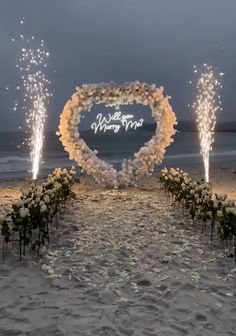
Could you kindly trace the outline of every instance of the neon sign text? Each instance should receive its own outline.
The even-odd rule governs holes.
[[[91,129],[93,129],[95,134],[99,131],[103,131],[104,133],[107,131],[113,131],[114,133],[118,133],[122,128],[126,131],[132,129],[136,130],[137,128],[142,127],[144,121],[143,119],[135,120],[133,119],[135,115],[129,114],[124,114],[123,115],[121,111],[116,111],[116,112],[112,114],[110,113],[109,112],[107,116],[105,116],[101,113],[99,113],[96,117],[96,121],[91,124]]]

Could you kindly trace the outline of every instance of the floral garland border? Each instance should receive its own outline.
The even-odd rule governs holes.
[[[174,125],[177,124],[175,115],[169,103],[169,97],[164,97],[162,87],[158,88],[154,84],[150,85],[136,81],[119,85],[113,83],[89,84],[85,84],[77,88],[71,99],[67,102],[61,115],[58,135],[65,149],[69,154],[69,159],[77,161],[82,170],[93,176],[98,184],[105,186],[116,188],[120,187],[137,186],[137,182],[141,176],[150,176],[154,169],[155,165],[162,162],[166,148],[173,142],[172,137],[175,133]],[[80,136],[78,126],[83,112],[90,111],[93,104],[103,104],[107,107],[132,104],[135,103],[149,106],[156,124],[156,128],[155,133],[150,140],[141,147],[138,152],[134,154],[135,158],[123,161],[121,170],[117,171],[112,165],[105,162],[97,157],[97,150],[91,150]]]

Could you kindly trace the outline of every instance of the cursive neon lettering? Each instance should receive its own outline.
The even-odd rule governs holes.
[[[118,133],[122,128],[126,131],[127,131],[131,129],[137,130],[136,129],[143,126],[144,119],[134,120],[133,121],[134,115],[130,114],[124,115],[121,111],[117,111],[113,114],[109,113],[107,117],[100,113],[96,116],[96,121],[94,121],[91,125],[91,129],[93,129],[95,134],[100,131],[106,132],[107,131],[113,131],[114,133]]]

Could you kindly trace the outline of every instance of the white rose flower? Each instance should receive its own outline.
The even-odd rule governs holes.
[[[50,196],[51,195],[53,194],[53,190],[49,189],[46,191],[46,194]]]
[[[171,168],[170,170],[170,174],[174,176],[176,175],[176,172],[174,168]]]
[[[22,208],[24,207],[20,208],[19,213],[20,213],[20,217],[23,218],[27,217],[29,214],[29,209],[27,208]]]
[[[42,196],[42,192],[38,191],[36,193],[36,197],[40,198]]]
[[[48,195],[45,195],[44,198],[43,198],[45,203],[48,204],[50,201],[50,199]]]
[[[35,206],[36,204],[37,203],[33,200],[29,203],[28,207],[31,208]]]
[[[209,197],[210,196],[206,195],[203,200],[205,201],[203,202],[208,202],[209,201]]]
[[[162,173],[164,174],[167,174],[168,172],[167,168],[166,167],[162,169]],[[72,166],[72,168],[73,168],[73,167]]]
[[[226,209],[225,209],[227,214],[231,213],[231,208],[230,207],[226,207]]]
[[[45,205],[44,201],[40,201],[39,206],[40,204],[40,208],[41,207]]]
[[[189,184],[190,180],[188,177],[184,177],[184,182],[185,184]]]
[[[231,211],[234,216],[236,216],[236,208],[231,208]]]
[[[47,211],[47,206],[45,204],[40,207],[40,212],[42,212],[42,213]]]
[[[29,204],[31,202],[31,198],[27,198],[25,201],[25,204]]]
[[[51,178],[49,179],[48,180],[48,185],[53,184],[54,184],[54,180],[55,179]]]
[[[2,214],[0,214],[0,224],[2,224],[4,222],[5,218],[6,217]]]
[[[217,217],[221,218],[223,215],[222,211],[218,210],[217,213]]]

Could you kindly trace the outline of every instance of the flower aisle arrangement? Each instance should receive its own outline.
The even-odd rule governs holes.
[[[48,175],[47,180],[38,186],[32,184],[28,190],[23,192],[20,200],[12,205],[12,211],[1,217],[1,231],[5,246],[9,243],[16,244],[18,242],[20,258],[22,257],[22,252],[25,256],[26,247],[30,247],[33,250],[37,249],[39,253],[42,246],[49,242],[50,234],[53,230],[53,222],[55,217],[57,224],[57,218],[58,212],[65,209],[65,202],[75,197],[72,188],[76,172],[73,166],[69,172],[66,169],[56,168],[53,173]]]
[[[197,182],[191,179],[188,174],[177,168],[170,168],[170,170],[163,168],[160,180],[162,187],[179,207],[186,209],[195,225],[196,220],[200,220],[202,225],[201,229],[203,234],[209,226],[211,243],[213,239],[215,232],[221,241],[223,249],[233,246],[235,259],[236,257],[236,201],[229,200],[226,194],[217,194],[213,195],[211,192],[208,184],[203,182],[204,183]]]
[[[96,182],[102,186],[116,188],[121,187],[136,186],[140,177],[145,176],[149,176],[154,170],[154,166],[161,163],[166,149],[173,141],[172,137],[175,133],[174,125],[176,124],[176,117],[169,103],[169,97],[164,97],[163,92],[163,88],[158,88],[154,85],[150,85],[136,81],[122,85],[118,85],[113,83],[105,84],[89,84],[79,87],[65,106],[60,118],[59,132],[57,133],[65,149],[69,154],[69,158],[76,161],[83,170],[94,177]],[[118,110],[120,105],[131,105],[135,103],[149,106],[156,124],[156,131],[152,138],[140,148],[138,152],[134,154],[133,160],[124,160],[122,164],[122,168],[119,172],[111,165],[98,158],[96,150],[91,150],[85,142],[80,136],[78,129],[78,125],[84,112],[89,112],[94,104],[105,104],[106,107],[114,107]]]

